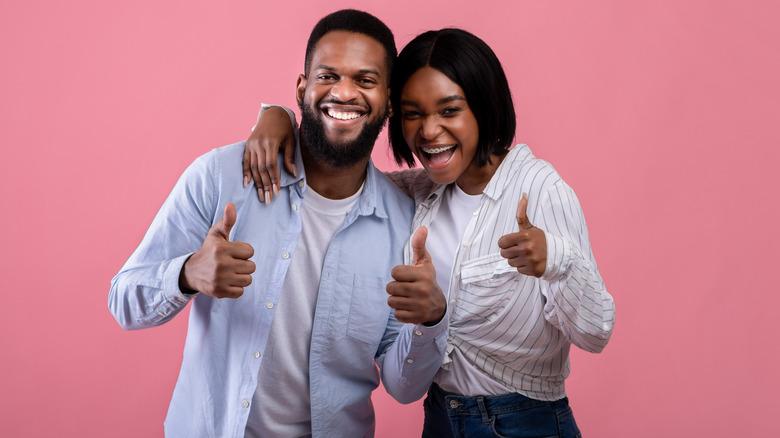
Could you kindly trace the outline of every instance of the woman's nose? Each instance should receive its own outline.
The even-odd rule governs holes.
[[[424,139],[430,140],[435,138],[440,135],[442,131],[441,126],[436,118],[437,117],[427,117],[423,119],[421,130],[421,134]]]

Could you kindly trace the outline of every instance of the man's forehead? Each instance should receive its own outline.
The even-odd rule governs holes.
[[[387,53],[383,45],[372,37],[361,33],[338,30],[327,32],[317,43],[312,53],[311,70],[324,69],[337,71],[343,68],[357,69],[361,72],[372,73],[382,76],[387,76]]]

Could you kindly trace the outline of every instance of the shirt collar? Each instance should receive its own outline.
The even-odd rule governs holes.
[[[523,144],[518,144],[512,148],[499,166],[483,192],[487,196],[495,200],[499,198],[501,194],[505,191],[507,186],[514,180],[512,176],[519,172],[523,162],[534,157],[527,145]]]
[[[302,161],[300,150],[300,143],[298,140],[298,129],[295,133],[296,138],[295,155],[294,154],[295,165],[298,172],[298,177],[294,176],[285,169],[283,162],[283,154],[280,154],[278,158],[278,164],[280,171],[280,187],[286,187],[303,180],[305,176],[305,170]]]
[[[375,214],[382,219],[388,217],[384,204],[380,202],[381,197],[378,180],[380,176],[378,171],[373,164],[372,160],[369,160],[367,167],[367,172],[363,190],[356,203],[356,207],[359,215],[370,215]],[[286,187],[300,182],[305,180],[305,170],[302,160],[300,150],[300,142],[296,140],[295,155],[295,164],[298,171],[298,177],[294,176],[284,169],[283,160],[283,156],[279,155],[280,181],[280,187]],[[296,139],[298,133],[296,130]]]

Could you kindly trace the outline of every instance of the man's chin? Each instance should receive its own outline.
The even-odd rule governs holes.
[[[356,130],[356,132],[352,132],[352,130],[339,130],[333,131],[326,130],[325,135],[325,139],[332,145],[338,148],[345,148],[352,144],[356,140],[357,140],[360,134],[361,130]]]

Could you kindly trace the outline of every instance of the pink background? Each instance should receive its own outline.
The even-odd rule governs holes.
[[[518,109],[517,141],[530,144],[536,155],[553,163],[582,199],[600,270],[617,304],[617,321],[611,343],[601,356],[574,351],[568,391],[578,422],[587,437],[767,436],[773,432],[780,384],[776,315],[780,304],[774,273],[778,268],[777,168],[780,163],[779,7],[772,1],[649,1],[531,2],[394,0],[375,5],[358,2],[180,1],[4,2],[0,9],[0,137],[3,149],[0,170],[2,249],[0,256],[0,435],[11,437],[159,437],[180,363],[187,316],[153,330],[125,333],[106,310],[109,281],[132,252],[183,169],[197,156],[213,148],[245,139],[261,101],[294,105],[294,87],[308,33],[318,18],[340,7],[356,6],[377,14],[394,30],[400,47],[422,30],[460,25],[488,41],[505,65]],[[379,437],[419,436],[422,415],[420,403],[402,407],[380,392],[375,395]],[[391,169],[383,136],[374,155],[380,168]]]

